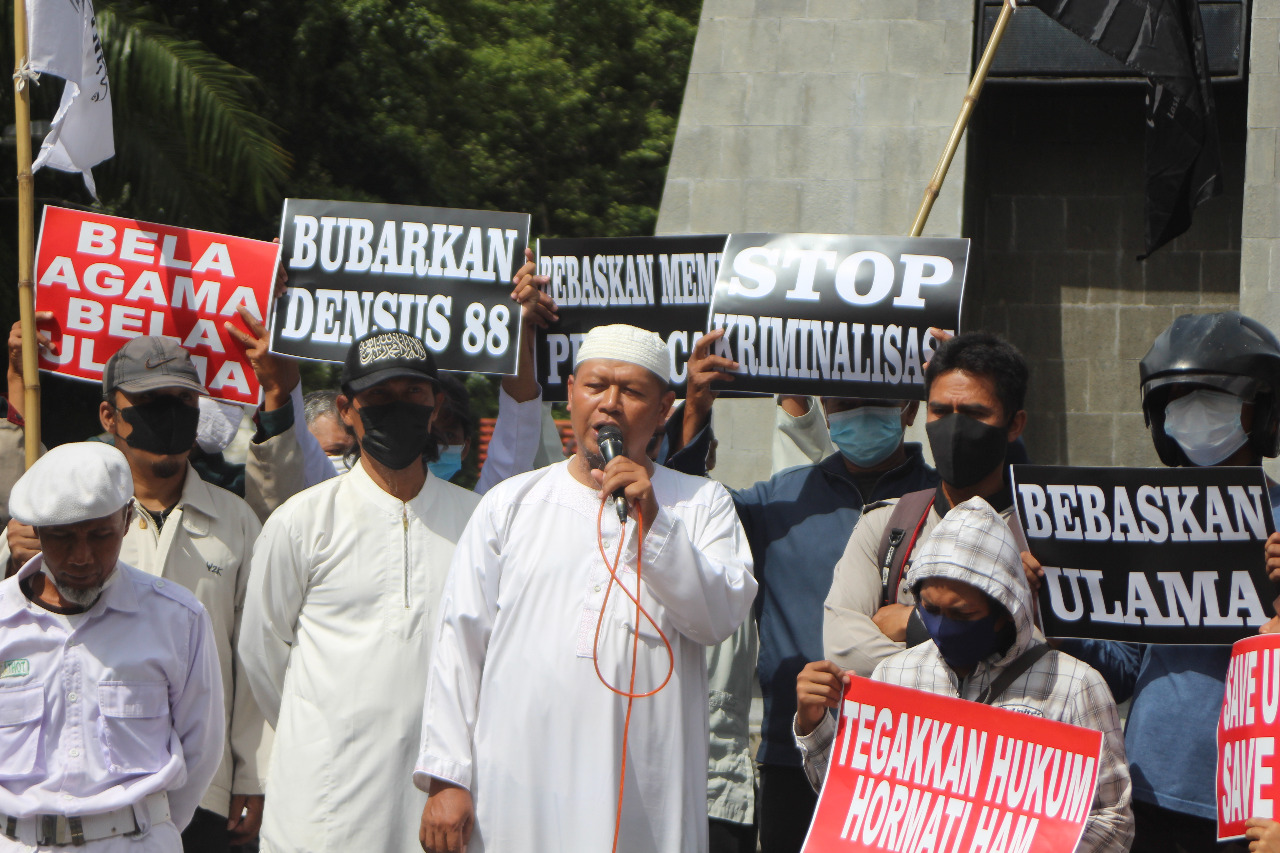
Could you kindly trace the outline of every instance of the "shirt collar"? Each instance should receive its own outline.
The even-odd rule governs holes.
[[[211,486],[205,482],[193,465],[189,461],[179,504],[182,508],[182,525],[192,532],[201,535],[208,532],[209,520],[215,517],[216,509]]]

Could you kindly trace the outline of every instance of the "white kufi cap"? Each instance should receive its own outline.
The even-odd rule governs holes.
[[[595,327],[585,337],[578,350],[574,365],[575,370],[584,362],[591,359],[609,359],[637,365],[645,368],[657,375],[664,382],[670,382],[670,352],[658,334],[625,324],[616,324]]]
[[[34,463],[12,488],[9,501],[10,515],[19,522],[35,527],[72,524],[105,517],[122,509],[133,497],[133,481],[129,466],[123,454],[113,446],[102,442],[79,442],[61,445],[52,449]]]

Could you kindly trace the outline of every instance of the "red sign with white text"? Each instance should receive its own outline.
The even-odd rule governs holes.
[[[187,349],[211,396],[240,403],[257,404],[260,386],[240,344],[223,328],[226,321],[247,332],[237,309],[243,305],[260,320],[268,310],[280,246],[272,243],[49,206],[45,209],[35,266],[36,309],[54,312],[53,324],[41,323],[40,330],[50,336],[54,352],[41,351],[40,368],[71,377],[100,383],[106,360],[130,340],[143,334],[172,337]]]
[[[1244,837],[1246,819],[1253,817],[1273,819],[1280,815],[1280,779],[1277,775],[1276,746],[1280,731],[1280,634],[1252,635],[1233,644],[1222,709],[1217,731],[1218,757],[1216,779],[1218,838],[1222,840]]]
[[[960,853],[1019,851],[1026,853],[1069,853],[1075,849],[1092,806],[1102,745],[1101,732],[991,706],[853,677],[845,695],[827,774],[803,853],[830,851],[872,851]]]

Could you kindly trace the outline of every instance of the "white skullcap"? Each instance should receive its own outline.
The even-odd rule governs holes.
[[[670,383],[670,352],[658,334],[625,324],[616,324],[595,327],[585,337],[577,352],[574,364],[575,371],[583,362],[592,359],[606,359],[620,361],[644,367],[655,374],[665,383]]]
[[[10,515],[19,522],[35,527],[72,524],[105,517],[120,510],[132,499],[134,486],[129,466],[123,454],[113,446],[102,442],[77,442],[54,447],[34,463],[12,488],[9,503]]]

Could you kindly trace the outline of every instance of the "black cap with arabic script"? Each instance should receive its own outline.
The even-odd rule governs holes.
[[[112,391],[118,389],[128,393],[138,393],[161,388],[179,387],[189,389],[201,395],[208,393],[188,352],[176,341],[171,338],[158,336],[140,336],[128,342],[108,360],[103,373],[103,399],[109,399]]]
[[[349,394],[359,393],[389,379],[400,377],[427,377],[438,390],[439,386],[437,369],[432,354],[418,337],[399,331],[375,331],[356,340],[348,351],[341,378],[342,389]]]

